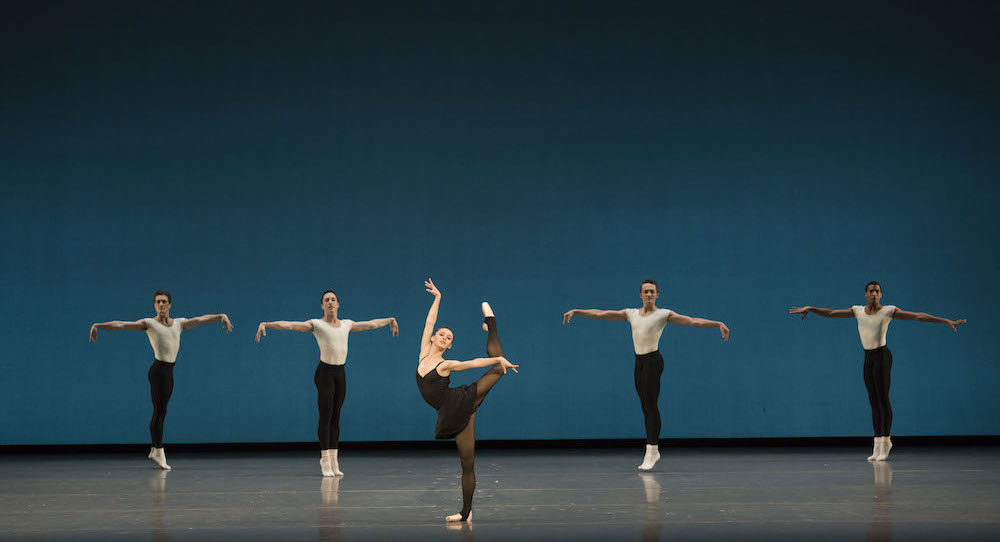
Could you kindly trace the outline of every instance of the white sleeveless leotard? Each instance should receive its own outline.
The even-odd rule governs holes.
[[[155,359],[164,362],[171,363],[175,363],[179,348],[179,340],[183,327],[183,322],[187,320],[186,318],[173,318],[173,322],[171,326],[167,326],[161,323],[154,318],[146,318],[142,320],[146,325],[146,332],[153,350]]]
[[[634,348],[637,355],[647,354],[658,350],[658,342],[667,323],[673,312],[667,309],[660,308],[644,316],[640,316],[640,309],[629,308],[624,310],[626,318],[631,325]]]
[[[340,319],[340,327],[333,327],[323,319],[314,319],[309,321],[313,326],[313,333],[320,349],[320,358],[323,363],[334,365],[345,365],[348,349],[348,335],[354,323],[351,319]]]
[[[858,330],[862,345],[865,350],[872,350],[886,345],[886,341],[887,329],[896,309],[896,306],[890,305],[885,305],[875,313],[870,315],[865,313],[865,305],[856,305],[851,308],[858,322]]]

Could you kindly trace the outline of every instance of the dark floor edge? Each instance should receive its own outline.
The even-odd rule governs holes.
[[[693,438],[661,439],[660,447],[689,448],[723,448],[730,447],[753,448],[789,447],[796,448],[831,447],[853,447],[870,445],[872,437],[808,437],[804,438]],[[524,449],[613,448],[638,447],[644,444],[643,439],[561,439],[557,440],[477,440],[477,449]],[[149,449],[149,444],[125,443],[105,444],[0,445],[0,454],[133,453]],[[171,452],[195,452],[316,451],[317,442],[259,442],[255,443],[166,443]],[[892,437],[895,443],[910,446],[1000,446],[1000,435],[973,435],[969,436],[908,436]],[[425,450],[454,449],[454,442],[450,440],[438,441],[377,441],[341,442],[341,449],[356,450]]]

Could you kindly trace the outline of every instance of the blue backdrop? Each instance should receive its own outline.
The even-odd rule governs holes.
[[[896,321],[888,332],[895,359],[892,390],[896,435],[997,434],[999,368],[990,337],[999,300],[996,206],[1000,134],[998,4],[748,3],[735,1],[670,4],[658,2],[502,2],[495,6],[319,3],[289,7],[269,2],[21,3],[0,20],[0,158],[3,176],[0,359],[0,444],[147,442],[150,408],[146,371],[153,355],[143,332],[102,332],[96,345],[86,342],[91,322],[153,316],[152,292],[163,287],[174,293],[174,317],[226,311],[237,327],[229,336],[215,324],[184,332],[166,427],[166,442],[314,441],[316,343],[310,334],[272,331],[260,346],[251,340],[260,320],[320,318],[319,293],[333,287],[341,297],[341,317],[358,320],[395,315],[402,330],[397,340],[386,330],[351,334],[342,440],[431,440],[435,416],[414,387],[418,339],[429,302],[421,281],[432,276],[445,294],[439,323],[453,329],[458,360],[483,355],[479,301],[490,300],[498,313],[505,352],[522,369],[495,388],[477,418],[480,439],[640,438],[643,434],[628,324],[578,319],[563,328],[560,315],[569,308],[637,306],[640,280],[659,279],[662,307],[727,322],[733,333],[727,344],[715,330],[668,326],[661,340],[663,437],[792,437],[872,434],[855,321],[791,317],[787,307],[804,304],[841,308],[864,303],[863,286],[871,279],[883,283],[886,304],[970,321],[955,334],[945,326]]]

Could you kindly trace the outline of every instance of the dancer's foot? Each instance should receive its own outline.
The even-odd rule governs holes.
[[[335,476],[331,463],[330,456],[328,455],[323,455],[321,458],[320,463],[322,475],[325,477],[330,477]]]
[[[329,456],[331,468],[334,476],[342,476],[345,474],[339,469],[338,454],[338,449],[332,449]]]
[[[481,306],[484,318],[494,317],[494,314],[488,302],[482,302]],[[483,331],[488,331],[488,327],[486,323],[483,323],[482,327]]]
[[[457,522],[467,522],[471,520],[471,510],[467,512],[461,512],[457,514],[446,516],[445,520],[450,523]]]
[[[642,463],[637,469],[646,471],[651,470],[656,463],[660,458],[660,454],[658,450],[658,445],[654,445],[646,444],[646,451],[644,459]]]
[[[873,444],[873,450],[872,455],[867,458],[867,461],[871,462],[875,461],[878,456],[880,452],[880,445],[881,441],[880,437],[874,437]]]
[[[890,437],[886,436],[887,437],[882,437],[882,443],[879,454],[875,460],[878,461],[882,461],[886,460],[892,447],[893,447]]]
[[[154,461],[161,469],[166,470],[171,470],[171,467],[166,463],[164,449],[152,447],[150,453],[148,454],[148,458]]]

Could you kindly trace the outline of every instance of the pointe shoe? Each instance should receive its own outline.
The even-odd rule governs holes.
[[[446,522],[452,523],[459,522],[467,522],[471,521],[471,510],[469,514],[463,521],[461,513],[450,515],[445,518]]]
[[[331,477],[335,476],[331,463],[329,456],[322,456],[320,462],[322,475],[325,477]]]
[[[892,447],[893,447],[890,437],[886,436],[887,437],[882,437],[882,443],[879,454],[875,460],[878,461],[882,461],[886,460]]]
[[[172,468],[166,463],[165,456],[163,449],[151,448],[151,450],[147,457],[155,462],[162,469],[168,471]]]

